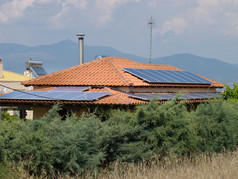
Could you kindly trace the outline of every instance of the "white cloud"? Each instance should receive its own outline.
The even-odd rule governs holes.
[[[93,19],[92,23],[96,24],[96,26],[100,28],[101,27],[112,21],[113,21],[113,14],[114,10],[118,7],[126,4],[130,2],[138,2],[141,0],[90,0],[92,1],[86,0],[65,0],[62,2],[62,7],[60,12],[54,16],[50,18],[49,22],[54,24],[55,27],[63,27],[73,19],[76,18],[74,13],[73,15],[72,12],[77,12],[77,15],[80,16],[81,12],[82,11],[86,12],[87,10],[87,15],[84,19]],[[62,25],[62,21],[66,23]]]
[[[99,15],[97,23],[97,27],[99,27],[99,28],[104,26],[108,23],[113,21],[113,14],[114,10],[118,7],[126,4],[131,2],[135,2],[137,3],[141,1],[139,0],[96,0],[96,4],[95,8]]]
[[[88,1],[86,0],[65,0],[62,2],[60,1],[57,3],[61,4],[61,10],[55,15],[49,18],[48,23],[53,25],[56,28],[63,28],[69,26],[67,25],[71,23],[75,20],[73,19],[78,17],[77,16],[75,13],[75,10],[78,11],[82,10],[87,8],[88,4]]]
[[[24,16],[24,11],[29,7],[33,5],[33,2],[36,0],[14,0],[10,2],[8,2],[4,4],[0,7],[0,22],[5,23],[13,21],[20,18]]]
[[[41,4],[48,4],[56,1],[57,2],[58,2],[59,4],[60,0],[40,0],[36,1],[36,3]]]
[[[165,21],[159,29],[156,29],[156,32],[162,34],[160,35],[165,35],[166,33],[171,31],[176,35],[182,34],[187,28],[189,28],[194,27],[194,28],[203,26],[212,25],[217,25],[221,23],[226,23],[221,21],[222,19],[226,18],[226,20],[230,22],[229,25],[233,30],[229,31],[234,33],[237,29],[237,18],[226,16],[227,12],[238,12],[238,0],[194,0],[195,3],[196,1],[196,6],[188,6],[187,10],[183,12],[181,12],[175,16]],[[183,1],[179,3],[187,3],[187,0],[181,0]]]
[[[226,34],[229,35],[234,35],[238,36],[238,13],[232,12],[234,13],[229,13],[231,12],[225,14],[227,18],[226,20],[230,28],[226,30]]]
[[[170,31],[172,31],[177,35],[181,34],[187,26],[187,22],[183,18],[175,17],[176,18],[171,19],[173,20],[167,21],[163,24],[162,28],[155,30],[155,33],[159,33],[163,35]]]

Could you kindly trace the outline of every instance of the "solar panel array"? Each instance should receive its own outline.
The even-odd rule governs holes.
[[[195,93],[181,94],[179,95],[174,93],[168,93],[166,94],[128,94],[128,96],[134,98],[143,100],[147,100],[148,101],[152,99],[152,98],[156,98],[158,100],[169,100],[173,99],[178,95],[178,99],[183,100],[188,100],[205,99],[218,98],[222,96],[218,93]]]
[[[30,67],[36,77],[42,76],[46,74],[47,74],[47,73],[43,67],[40,67],[32,66]]]
[[[145,69],[127,68],[123,68],[123,70],[144,80],[150,83],[175,83],[194,84],[212,84],[212,82],[205,79],[199,76],[187,71],[171,70],[165,70],[149,69]]]
[[[82,92],[85,90],[91,88],[89,87],[85,87],[83,90],[82,86],[78,91],[74,87],[64,88],[64,89],[60,87],[55,89],[47,91],[16,91],[2,95],[0,95],[0,99],[8,99],[27,100],[65,100],[84,101],[91,101],[96,100],[103,97],[112,94],[109,92]]]

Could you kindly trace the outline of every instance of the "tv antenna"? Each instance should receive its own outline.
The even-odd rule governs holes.
[[[147,24],[149,25],[150,29],[150,52],[149,63],[151,64],[152,50],[152,28],[155,23],[153,19],[152,20],[152,15],[151,17]]]

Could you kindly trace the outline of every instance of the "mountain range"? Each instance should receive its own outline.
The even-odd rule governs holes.
[[[73,66],[78,64],[78,44],[70,40],[64,40],[54,44],[31,47],[26,46],[18,44],[8,43],[0,43],[0,57],[4,63],[4,69],[9,71],[16,72],[22,74],[25,69],[25,62],[32,58],[32,60],[39,61],[43,62],[45,68],[48,73],[60,70],[69,67]],[[238,64],[233,64],[227,63],[217,59],[201,57],[199,56],[183,53],[185,54],[177,54],[169,56],[163,57],[153,58],[152,61],[153,64],[167,64],[175,66],[194,73],[199,74],[204,76],[229,85],[238,80]],[[148,63],[148,58],[146,58],[126,53],[121,52],[115,49],[109,47],[97,46],[88,46],[86,44],[84,48],[85,52],[85,63],[94,60],[96,55],[101,55],[123,57],[140,62],[144,63]]]

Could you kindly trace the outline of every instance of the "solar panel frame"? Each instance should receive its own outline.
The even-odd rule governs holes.
[[[212,84],[212,82],[201,77],[192,73],[187,71],[177,70],[168,70],[150,69],[122,68],[124,71],[129,73],[141,79],[150,83],[172,83],[179,84],[177,83],[188,84]]]

